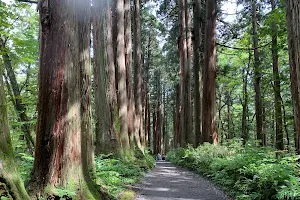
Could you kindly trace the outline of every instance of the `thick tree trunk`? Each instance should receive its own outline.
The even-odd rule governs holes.
[[[130,149],[129,139],[128,134],[128,113],[127,111],[128,107],[128,103],[126,81],[126,75],[125,52],[125,44],[124,37],[125,33],[124,26],[124,0],[117,0],[117,51],[116,58],[117,56],[118,78],[118,103],[119,107],[120,129],[120,134],[121,148],[122,148],[121,152],[123,155],[127,155],[129,153]]]
[[[187,41],[186,30],[186,18],[185,11],[186,13],[185,4],[185,0],[179,0],[179,8],[180,12],[179,14],[180,34],[179,48],[180,62],[180,99],[181,111],[180,113],[181,117],[180,124],[180,144],[182,147],[186,145],[186,120],[185,115],[186,110],[185,103],[187,99],[186,82],[185,77],[186,79],[186,72],[185,72],[188,67],[187,58],[187,44],[186,39]]]
[[[208,142],[216,144],[218,143],[218,135],[216,127],[216,113],[215,109],[216,109],[215,105],[216,97],[216,33],[217,5],[216,0],[210,0],[212,1],[207,1],[207,5],[206,9],[207,15],[205,36],[206,38],[205,61],[204,65],[203,92],[203,101],[202,105],[203,107],[202,112],[203,126],[202,124],[203,140],[204,142]]]
[[[283,132],[283,127],[282,112],[282,108],[280,92],[281,92],[280,85],[280,78],[278,62],[278,56],[277,31],[277,26],[274,22],[272,25],[272,48],[273,68],[274,89],[275,101],[275,108],[276,128],[276,148],[280,150],[284,150],[284,146],[283,137],[284,139]],[[271,0],[271,4],[273,12],[276,8],[276,5],[275,0]]]
[[[107,39],[106,44],[107,54],[108,86],[109,105],[110,111],[109,117],[110,119],[110,141],[112,149],[116,152],[118,152],[120,148],[118,133],[117,132],[119,120],[118,111],[117,95],[116,88],[116,72],[114,42],[113,43],[114,40],[112,16],[113,10],[112,5],[111,5],[109,0],[107,1],[106,18],[107,22],[106,26],[107,32]]]
[[[134,146],[135,135],[134,124],[135,117],[134,108],[135,104],[134,103],[133,82],[132,77],[132,55],[131,50],[132,52],[131,22],[131,17],[130,0],[124,0],[124,4],[125,12],[124,11],[125,17],[125,54],[126,74],[127,93],[128,97],[128,132],[131,146]]]
[[[201,114],[202,104],[202,72],[200,64],[201,56],[201,52],[200,54],[202,42],[202,34],[201,27],[202,23],[201,16],[201,1],[199,0],[195,0],[194,7],[194,38],[193,42],[194,58],[194,90],[194,119],[195,143],[196,147],[200,144],[201,140],[202,118]]]
[[[117,11],[117,49],[116,47],[117,52],[116,56],[118,73],[118,94],[117,92],[118,100],[119,111],[120,125],[120,134],[121,150],[121,154],[125,155],[129,155],[130,147],[128,132],[128,99],[127,95],[126,76],[125,52],[125,42],[124,37],[125,33],[124,26],[124,0],[117,0],[116,13]]]
[[[300,116],[299,118],[300,110],[300,72],[300,56],[298,52],[300,52],[300,46],[299,42],[300,32],[300,25],[299,27],[300,21],[299,17],[300,11],[300,2],[297,0],[285,0],[286,4],[287,21],[288,33],[289,55],[290,70],[291,90],[292,98],[293,102],[294,124],[294,131],[295,147],[297,152],[300,153]]]
[[[109,102],[109,96],[107,95],[108,89],[106,67],[106,43],[106,22],[105,11],[106,5],[104,6],[100,1],[94,0],[93,3],[93,10],[92,14],[93,20],[93,43],[94,61],[93,65],[94,67],[94,85],[95,119],[95,131],[96,135],[95,146],[96,148],[95,153],[98,155],[105,153],[111,153],[112,149],[110,141],[111,138],[110,133],[110,117],[103,117],[103,115],[108,116],[110,115]]]
[[[142,76],[142,67],[141,46],[140,25],[140,1],[138,0],[134,0],[134,37],[135,41],[134,48],[134,60],[135,58],[134,67],[134,78],[135,86],[134,90],[135,96],[136,116],[137,124],[136,131],[140,136],[141,142],[144,149],[145,143],[145,137],[143,128],[142,111],[142,81],[143,83]]]
[[[47,1],[42,1],[39,9],[41,29],[40,36],[40,62],[38,111],[37,136],[34,165],[31,180],[27,189],[34,193],[43,192],[45,188],[59,187],[76,192],[79,199],[101,199],[100,195],[93,186],[89,176],[89,170],[92,166],[93,160],[93,153],[91,127],[90,96],[91,91],[90,82],[90,0],[61,0],[59,1],[52,1],[50,7]]]
[[[258,42],[257,23],[258,19],[257,18],[257,10],[256,12],[257,7],[256,4],[257,4],[256,0],[252,0],[252,26],[253,36],[254,66],[254,80],[255,100],[255,106],[256,124],[257,140],[259,140],[261,144],[261,145],[265,145],[264,135],[263,130],[263,114],[262,107],[261,86],[261,66],[258,47]]]
[[[5,96],[4,87],[2,76],[3,71],[2,70],[2,66],[0,66],[0,183],[3,188],[3,184],[5,185],[8,193],[7,197],[13,199],[21,199],[28,200],[30,199],[24,187],[24,185],[19,173],[16,167],[17,166],[14,160],[14,155],[11,140],[9,133],[9,128],[7,116],[7,109]]]
[[[192,120],[192,112],[191,107],[192,109],[191,102],[191,73],[192,55],[191,50],[192,52],[191,43],[191,33],[189,7],[189,0],[185,0],[184,6],[185,12],[185,18],[186,28],[185,32],[186,38],[186,55],[187,53],[186,59],[186,63],[184,72],[185,86],[185,93],[184,106],[185,111],[184,116],[185,130],[185,140],[187,144],[189,144],[194,145],[195,141],[195,138],[193,133]]]

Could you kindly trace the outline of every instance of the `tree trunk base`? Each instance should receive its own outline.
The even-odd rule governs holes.
[[[104,194],[99,190],[98,190],[96,185],[89,177],[87,178],[83,178],[78,181],[80,183],[72,183],[72,182],[71,178],[67,185],[58,187],[55,186],[50,184],[46,185],[43,188],[37,186],[39,185],[43,185],[37,182],[33,181],[30,182],[27,187],[28,190],[32,200],[37,200],[41,197],[46,198],[44,199],[52,198],[56,199],[57,198],[85,200],[96,200],[107,199],[105,194]]]

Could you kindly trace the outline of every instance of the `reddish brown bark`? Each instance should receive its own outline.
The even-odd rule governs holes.
[[[299,17],[300,9],[300,2],[296,0],[285,0],[286,4],[287,21],[288,33],[289,55],[290,70],[291,90],[293,104],[294,124],[294,133],[295,147],[297,152],[300,153],[300,116],[299,118],[300,110],[300,91],[299,93],[300,87],[300,55],[296,52],[300,52],[300,43],[299,45],[300,29],[299,25],[300,21]]]
[[[191,107],[192,109],[191,102],[191,73],[192,55],[191,50],[192,52],[191,43],[191,33],[189,7],[188,0],[184,0],[185,18],[186,27],[185,31],[186,43],[186,63],[184,73],[184,77],[185,87],[184,91],[186,94],[185,93],[184,106],[184,110],[185,110],[184,114],[185,132],[185,140],[186,144],[189,144],[194,145],[195,141],[192,125],[192,112]]]
[[[134,105],[133,83],[132,76],[132,48],[131,27],[131,17],[130,0],[124,0],[124,4],[125,12],[124,11],[125,17],[125,54],[126,74],[127,93],[128,97],[128,132],[130,139],[131,146],[134,146]]]
[[[111,139],[110,142],[112,147],[115,151],[115,152],[119,151],[119,138],[117,134],[118,110],[116,86],[116,81],[115,60],[115,54],[113,42],[114,41],[113,36],[113,27],[112,16],[113,10],[112,6],[108,0],[107,2],[107,6],[106,15],[107,21],[106,25],[107,33],[106,37],[107,37],[106,45],[107,53],[107,59],[108,81],[108,88],[109,100],[110,116],[109,114],[110,122],[110,135]]]
[[[202,104],[202,69],[200,65],[201,56],[202,36],[201,26],[203,26],[203,24],[201,18],[201,1],[199,0],[195,0],[194,7],[194,11],[193,15],[194,15],[193,21],[194,23],[194,36],[193,45],[194,55],[193,53],[194,61],[194,114],[194,119],[195,141],[195,146],[199,145],[201,141],[201,132],[202,118],[201,114]]]
[[[216,0],[206,1],[207,6],[206,7],[206,16],[207,16],[205,32],[206,40],[205,61],[203,75],[204,75],[203,82],[203,106],[202,115],[203,123],[202,127],[203,137],[203,142],[208,142],[216,144],[218,143],[218,135],[216,125],[216,113],[215,111],[216,107],[215,103],[216,101],[216,28],[217,10]]]
[[[139,134],[141,143],[143,147],[141,148],[144,148],[145,144],[145,138],[143,126],[142,113],[142,82],[143,84],[142,76],[142,72],[141,68],[142,68],[141,46],[140,25],[140,1],[138,0],[134,0],[134,42],[135,40],[134,47],[134,74],[135,78],[134,82],[135,87],[134,89],[136,117],[137,122],[136,123],[136,134]]]
[[[51,8],[46,1],[42,1],[40,9],[40,21],[41,25],[40,38],[40,61],[38,110],[37,137],[34,166],[31,180],[28,188],[31,191],[43,191],[46,186],[62,187],[66,189],[78,189],[77,196],[81,199],[86,199],[87,194],[95,198],[100,198],[98,193],[90,187],[89,170],[92,164],[92,145],[90,117],[90,23],[90,0],[74,0],[68,1],[64,0],[56,1],[51,1]]]
[[[116,57],[118,85],[117,94],[119,110],[120,129],[120,133],[121,153],[127,156],[130,150],[130,146],[128,132],[128,98],[127,94],[126,75],[125,51],[125,42],[124,37],[125,33],[124,20],[124,0],[117,0],[116,3],[117,26],[117,32]]]
[[[185,0],[179,0],[179,8],[180,12],[179,16],[180,32],[179,50],[180,60],[180,99],[181,109],[180,116],[181,114],[180,127],[180,144],[181,146],[185,146],[187,141],[186,140],[186,101],[188,97],[187,95],[187,91],[188,85],[186,87],[186,74],[187,74],[186,70],[188,69],[187,56],[187,45],[186,24],[186,7]]]

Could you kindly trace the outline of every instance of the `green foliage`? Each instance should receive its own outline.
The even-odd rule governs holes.
[[[6,184],[5,184],[0,181],[0,200],[9,200],[13,199],[9,193],[9,189],[7,188]]]
[[[117,199],[120,195],[127,199],[121,194],[127,194],[126,189],[131,185],[136,183],[140,181],[140,179],[144,176],[147,171],[154,167],[155,163],[154,158],[147,153],[145,153],[145,156],[137,155],[134,160],[128,160],[117,158],[112,158],[109,156],[104,155],[100,156],[95,159],[96,171],[94,177],[96,183],[101,186],[103,192],[108,194],[112,198]]]
[[[61,188],[58,188],[50,187],[45,189],[46,193],[51,195],[56,198],[55,199],[59,198],[60,200],[71,199],[73,196],[73,199],[76,195],[77,194],[73,191]]]
[[[286,155],[280,159],[276,157],[276,151],[269,148],[257,148],[250,145],[243,147],[235,144],[227,146],[218,146],[209,144],[205,144],[195,149],[190,147],[186,149],[179,149],[168,154],[167,159],[178,165],[190,168],[211,178],[213,182],[220,186],[229,194],[239,199],[300,199],[300,180],[297,176],[300,168],[298,162],[300,156],[290,155]]]
[[[31,170],[33,166],[34,159],[32,155],[30,154],[23,153],[19,153],[20,159],[18,159],[19,165],[20,175],[21,173],[22,179],[26,182],[28,179],[29,181]]]

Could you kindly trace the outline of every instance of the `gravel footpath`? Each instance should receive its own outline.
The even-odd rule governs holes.
[[[224,193],[214,186],[206,179],[186,169],[175,166],[169,162],[163,161],[159,161],[156,165],[152,172],[146,175],[141,185],[137,186],[137,192],[138,194],[136,200],[196,200],[230,200]]]

